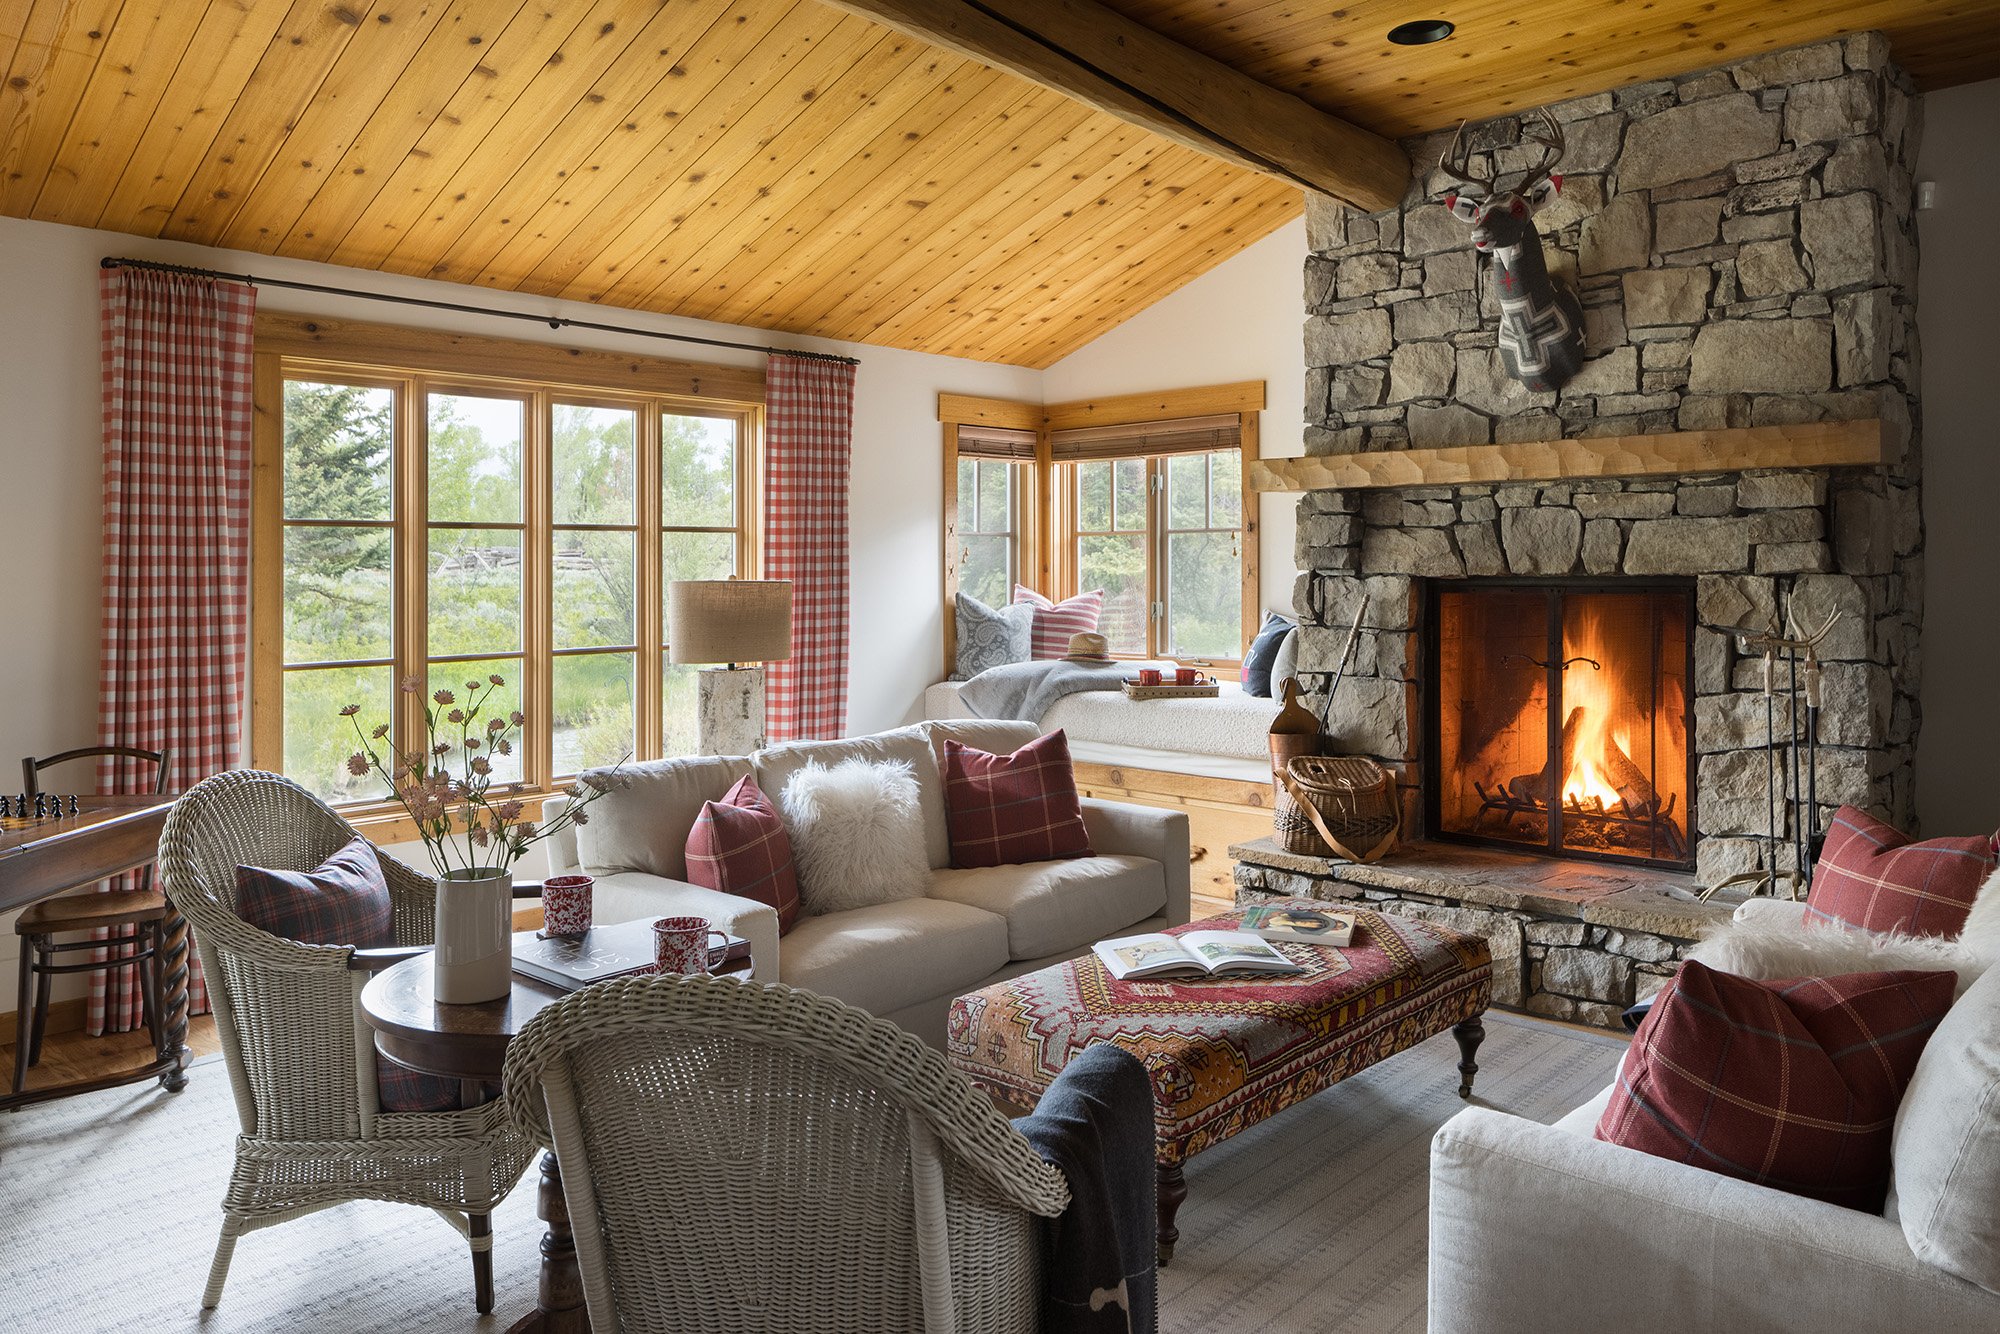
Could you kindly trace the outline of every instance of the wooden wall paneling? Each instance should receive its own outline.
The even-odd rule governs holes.
[[[372,4],[357,3],[355,7],[293,5],[219,129],[215,144],[224,148],[203,155],[156,234],[170,238],[206,244],[218,243],[232,218],[285,147],[288,131],[305,113],[339,59],[364,26],[382,27],[373,20],[379,12],[398,20],[418,10],[418,0],[378,0]]]
[[[1078,762],[1075,767],[1080,794],[1092,797],[1180,811],[1189,816],[1193,886],[1196,896],[1234,902],[1233,865],[1226,851],[1233,844],[1270,835],[1272,824],[1268,786],[1169,772]]]
[[[802,8],[716,6],[712,21],[685,43],[647,72],[654,77],[644,88],[593,89],[607,99],[587,115],[575,111],[526,158],[521,169],[442,259],[451,272],[474,274],[491,285],[558,292],[559,280],[528,281],[544,258],[590,265],[597,247],[577,243],[573,227],[586,224],[594,238],[618,238],[620,218],[647,221],[648,244],[659,236],[661,218],[685,214],[682,198],[705,177],[697,162],[717,142],[732,137],[750,107],[775,83],[811,77],[855,52],[857,32],[832,33],[827,16]],[[746,77],[751,52],[768,47],[782,63]],[[623,210],[604,212],[614,191],[622,191]]]
[[[1245,75],[1090,0],[986,0],[977,6],[954,0],[829,0],[838,5],[1053,88],[1195,151],[1303,188],[1315,188],[1371,212],[1398,202],[1409,179],[1409,163],[1397,145]]]
[[[865,216],[857,200],[873,191],[892,196],[916,167],[923,145],[938,134],[971,133],[971,117],[998,100],[1003,76],[967,62],[938,65],[935,83],[928,68],[921,80],[927,90],[919,104],[880,125],[876,138],[829,172],[791,173],[760,195],[755,205],[698,248],[669,277],[688,313],[739,323],[765,297],[791,292],[790,278],[803,253],[861,224]]]
[[[1069,163],[1106,129],[1088,111],[1043,90],[1033,90],[996,113],[968,106],[961,132],[931,136],[914,167],[866,193],[845,216],[853,224],[812,244],[810,267],[764,297],[748,317],[754,324],[770,318],[837,331],[865,324],[873,311],[891,306],[894,292],[936,252],[1020,196],[1028,184],[993,165],[1025,157],[1030,162]],[[927,181],[929,188],[918,194],[909,189],[912,179]]]
[[[357,162],[368,185],[353,184],[353,165],[347,169],[350,181],[314,200],[285,239],[283,253],[301,258],[379,268],[409,226],[431,206],[442,182],[450,182],[505,115],[552,65],[569,65],[568,41],[587,43],[591,38],[576,34],[579,18],[571,11],[528,2],[506,20],[492,19],[459,36],[472,61],[454,81],[454,68],[439,66],[434,98],[424,104],[431,118],[413,126],[414,140],[398,135],[371,141],[380,153],[373,161]]]
[[[1044,406],[1044,425],[1052,431],[1132,424],[1234,413],[1245,414],[1262,412],[1268,406],[1266,381],[1256,380],[1206,386],[1076,400]]]
[[[34,201],[31,216],[44,220],[64,222],[97,215],[103,199],[125,169],[133,148],[194,37],[207,7],[182,0],[155,0],[142,4],[128,2],[102,43],[103,50],[48,173]]]
[[[235,4],[209,4],[188,50],[156,101],[123,170],[102,180],[78,184],[75,223],[114,230],[154,232],[179,196],[179,189],[209,149],[287,12],[285,0],[245,0]]]
[[[402,272],[473,282],[478,275],[474,268],[447,264],[446,257],[469,230],[518,222],[513,209],[531,209],[537,186],[553,183],[553,171],[572,165],[588,146],[627,122],[646,91],[668,77],[694,25],[706,20],[707,10],[685,13],[677,5],[659,9],[642,25],[600,4],[563,46],[561,63],[546,64],[428,207],[399,237],[384,265]]]
[[[703,305],[697,294],[704,250],[717,243],[723,256],[734,256],[743,246],[739,238],[766,234],[764,229],[738,226],[744,211],[776,206],[774,198],[797,199],[811,190],[822,174],[819,163],[843,164],[854,160],[878,137],[883,126],[918,107],[948,77],[949,69],[918,43],[893,36],[877,43],[850,72],[791,86],[775,86],[762,104],[747,110],[733,130],[706,153],[688,179],[696,183],[675,200],[676,216],[683,219],[666,236],[646,235],[641,256],[625,269],[633,299],[644,306],[674,298],[682,312],[692,314]],[[794,170],[772,171],[773,162],[799,164]]]
[[[28,17],[0,88],[0,213],[25,218],[51,169],[101,53],[105,34],[120,8],[119,0],[40,0]]]
[[[550,274],[530,273],[524,283],[559,293],[585,286],[619,294],[620,303],[647,306],[668,280],[708,233],[688,228],[740,205],[779,179],[811,174],[776,170],[773,164],[810,162],[821,152],[827,162],[840,162],[870,135],[866,125],[875,99],[887,89],[903,106],[920,94],[922,85],[899,89],[898,83],[921,59],[915,44],[861,24],[843,22],[822,37],[801,36],[802,53],[778,66],[769,80],[728,79],[687,118],[660,162],[645,164],[644,177],[661,181],[627,193],[635,216],[613,246],[594,256],[582,248]],[[674,222],[669,229],[658,225],[663,214]]]
[[[390,23],[367,23],[349,45],[299,119],[285,134],[284,150],[221,233],[220,243],[232,248],[268,250],[289,236],[307,208],[323,194],[371,196],[387,175],[370,173],[371,163],[383,160],[375,149],[357,158],[354,151],[365,140],[373,146],[387,133],[401,138],[404,152],[422,124],[435,115],[447,90],[457,86],[477,67],[481,46],[467,42],[465,28],[474,15],[471,0],[390,16]],[[504,0],[509,14],[519,7],[515,0]]]

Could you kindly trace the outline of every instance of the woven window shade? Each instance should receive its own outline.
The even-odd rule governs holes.
[[[960,425],[957,429],[957,449],[959,457],[1021,461],[1033,461],[1036,456],[1036,434],[1032,431],[977,425]]]
[[[1052,434],[1052,459],[1059,463],[1190,453],[1239,448],[1241,443],[1241,418],[1237,414],[1211,416],[1059,431]]]

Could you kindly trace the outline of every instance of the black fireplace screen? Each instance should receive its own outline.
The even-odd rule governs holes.
[[[1692,581],[1534,582],[1498,579],[1434,584],[1428,628],[1426,809],[1429,829],[1440,836],[1571,855],[1690,867],[1694,837],[1692,782]]]

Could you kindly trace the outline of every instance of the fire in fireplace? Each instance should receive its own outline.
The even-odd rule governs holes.
[[[1437,836],[1564,854],[1691,867],[1696,830],[1691,800],[1693,581],[1490,580],[1435,582],[1428,602],[1426,824]]]

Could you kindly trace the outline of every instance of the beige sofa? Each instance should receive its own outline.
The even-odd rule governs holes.
[[[1186,923],[1190,913],[1189,829],[1185,814],[1087,799],[1082,804],[1095,856],[1073,860],[977,869],[952,869],[940,768],[945,738],[1006,754],[1038,735],[1029,722],[967,721],[925,723],[849,740],[784,744],[750,756],[667,759],[629,766],[629,781],[592,805],[586,826],[550,839],[551,875],[584,871],[595,877],[594,914],[600,921],[683,914],[699,915],[752,942],[756,976],[839,997],[940,1045],[952,997],[1082,953],[1101,938]],[[718,799],[746,773],[776,801],[791,775],[810,760],[830,765],[854,757],[909,762],[917,774],[932,877],[923,897],[800,919],[781,941],[771,907],[686,883],[686,836],[705,801]]]

